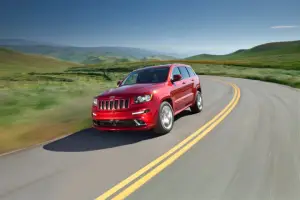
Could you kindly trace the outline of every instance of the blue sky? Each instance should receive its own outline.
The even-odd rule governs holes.
[[[21,38],[75,46],[122,46],[139,47],[149,49],[186,54],[211,53],[218,54],[229,53],[238,49],[251,47],[263,43],[277,41],[300,40],[300,0],[250,0],[246,1],[242,0],[104,0],[25,0],[1,0],[0,13],[0,38]]]

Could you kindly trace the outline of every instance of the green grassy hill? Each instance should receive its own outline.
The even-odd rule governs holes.
[[[259,57],[266,56],[282,55],[293,54],[300,54],[300,41],[290,41],[286,42],[280,42],[268,43],[256,46],[250,49],[244,49],[238,50],[230,54],[224,55],[217,55],[203,54],[192,56],[185,59],[192,60],[208,60],[212,59],[216,60],[225,59],[230,59],[245,58],[254,57],[261,56]]]
[[[205,60],[228,61],[233,61],[242,62],[248,64],[253,64],[253,66],[257,65],[270,66],[284,67],[292,69],[300,69],[300,41],[291,41],[287,42],[280,42],[268,43],[257,46],[250,49],[244,49],[236,51],[230,54],[224,55],[217,55],[201,54],[186,58],[188,60]]]
[[[0,48],[0,76],[7,75],[14,73],[39,72],[43,72],[62,71],[70,67],[80,66],[79,65],[79,64],[59,60],[49,57],[38,55],[32,55],[20,53],[15,51],[3,48]]]

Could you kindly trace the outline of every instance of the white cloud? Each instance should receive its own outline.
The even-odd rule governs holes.
[[[270,28],[275,29],[283,29],[292,28],[296,28],[299,26],[291,25],[286,25],[284,26],[273,26]]]

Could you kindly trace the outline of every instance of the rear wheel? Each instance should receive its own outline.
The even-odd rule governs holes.
[[[159,111],[159,115],[157,121],[156,127],[154,128],[154,132],[157,134],[165,134],[171,131],[173,127],[174,119],[174,115],[173,110],[171,106],[167,101],[161,103]]]
[[[203,101],[202,94],[198,91],[197,91],[195,100],[194,105],[193,104],[190,108],[193,113],[198,113],[202,111],[203,107]]]

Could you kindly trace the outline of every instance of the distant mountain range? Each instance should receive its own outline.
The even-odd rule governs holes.
[[[44,55],[67,61],[82,63],[89,63],[91,59],[95,62],[95,57],[106,57],[110,59],[112,57],[117,57],[121,59],[143,59],[147,57],[154,57],[160,60],[170,59],[174,59],[175,57],[164,54],[154,51],[144,49],[128,47],[78,47],[66,46],[32,41],[20,39],[0,39],[0,45],[1,47],[25,53],[36,54]]]
[[[272,56],[277,56],[281,55],[281,57],[286,57],[292,55],[297,56],[298,54],[300,61],[300,40],[297,41],[277,42],[268,43],[256,46],[252,48],[248,49],[241,49],[229,54],[223,55],[222,55],[200,54],[186,58],[188,60],[234,60],[253,59],[259,57],[264,57],[266,58]]]
[[[14,45],[27,46],[40,45],[44,45],[59,46],[64,46],[62,45],[56,44],[48,42],[42,42],[29,40],[21,39],[1,39],[0,37],[0,45],[5,45],[3,46],[7,45],[8,46],[12,45],[16,46]]]
[[[0,39],[0,47],[28,54],[36,54],[59,59],[65,61],[87,64],[108,63],[149,60],[175,60],[179,57],[170,56],[159,52],[144,49],[127,47],[81,47],[63,46],[55,44],[50,44],[18,39]],[[187,60],[197,60],[226,61],[243,63],[247,63],[253,65],[264,65],[281,66],[283,65],[292,69],[300,67],[300,40],[296,41],[276,42],[259,45],[249,49],[241,49],[229,54],[221,55],[201,54],[185,58]]]

